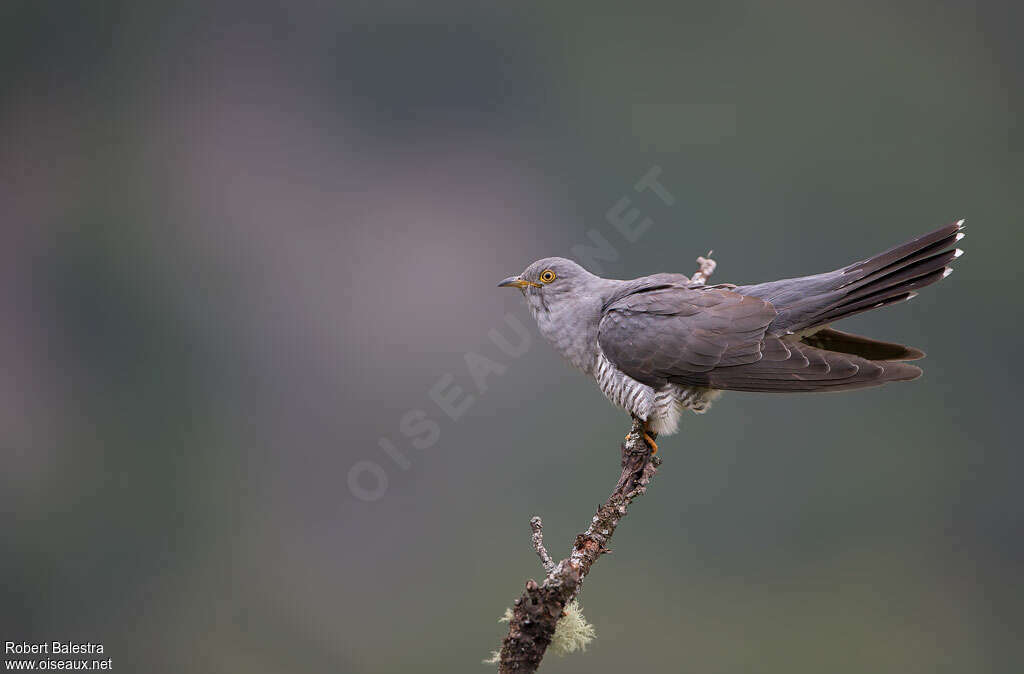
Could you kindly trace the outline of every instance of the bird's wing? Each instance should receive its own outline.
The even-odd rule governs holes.
[[[636,380],[655,386],[681,378],[703,380],[714,368],[752,363],[761,359],[766,329],[777,313],[771,304],[761,299],[720,288],[655,284],[622,296],[607,306],[599,328],[598,342],[606,357],[622,371]]]
[[[800,341],[795,335],[785,338],[766,335],[766,329],[778,313],[770,302],[722,288],[661,285],[630,293],[614,301],[607,306],[599,328],[598,342],[606,357],[628,376],[655,387],[670,383],[730,390],[780,392],[842,390],[879,385],[888,381],[912,379],[920,375],[920,368],[905,363],[873,361],[855,354],[838,352]]]

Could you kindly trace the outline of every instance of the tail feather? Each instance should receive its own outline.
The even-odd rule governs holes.
[[[802,338],[801,342],[823,350],[856,355],[869,360],[894,361],[916,360],[924,357],[924,353],[918,349],[905,345],[877,340],[829,328],[825,328]]]
[[[779,313],[767,332],[775,335],[806,332],[858,313],[911,298],[917,290],[938,281],[952,271],[948,264],[961,255],[963,251],[947,249],[963,237],[963,219],[869,258],[830,273],[735,288],[737,292],[762,298],[772,303]]]
[[[916,295],[916,290],[936,282],[946,275],[945,270],[941,270],[909,280],[906,282],[874,292],[860,299],[845,301],[834,306],[827,311],[815,315],[809,327],[814,327],[825,324],[875,308],[909,299]]]
[[[942,249],[963,238],[964,219],[951,224],[943,226],[933,231],[906,242],[858,263],[849,266],[842,271],[846,273],[857,273],[870,274],[896,264],[902,264],[916,253]]]
[[[857,285],[855,290],[846,295],[844,301],[850,301],[898,288],[906,282],[921,278],[935,272],[944,272],[949,262],[958,257],[958,250],[951,250],[934,254],[918,261],[898,268],[882,276],[873,276],[873,280]]]

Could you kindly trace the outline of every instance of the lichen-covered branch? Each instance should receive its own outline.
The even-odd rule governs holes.
[[[634,420],[633,426],[622,447],[622,470],[612,494],[598,509],[586,531],[577,535],[569,556],[556,564],[541,584],[529,579],[522,595],[514,602],[508,635],[504,639],[499,658],[499,672],[536,672],[566,606],[578,593],[582,582],[597,559],[609,550],[607,545],[620,521],[628,513],[628,507],[637,496],[643,494],[661,462],[644,440],[641,422]],[[534,528],[535,549],[538,530]]]

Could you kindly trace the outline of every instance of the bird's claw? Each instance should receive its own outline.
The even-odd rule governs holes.
[[[658,450],[658,446],[654,438],[657,437],[657,434],[649,431],[646,422],[636,418],[637,423],[641,425],[641,434],[647,444],[651,449],[651,453],[652,455],[656,454]],[[625,436],[625,440],[628,441],[633,432],[632,430]]]

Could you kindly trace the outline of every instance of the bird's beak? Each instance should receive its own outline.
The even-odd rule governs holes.
[[[501,281],[498,285],[498,287],[513,287],[522,289],[528,286],[540,287],[540,284],[525,280],[518,276],[512,276]]]

